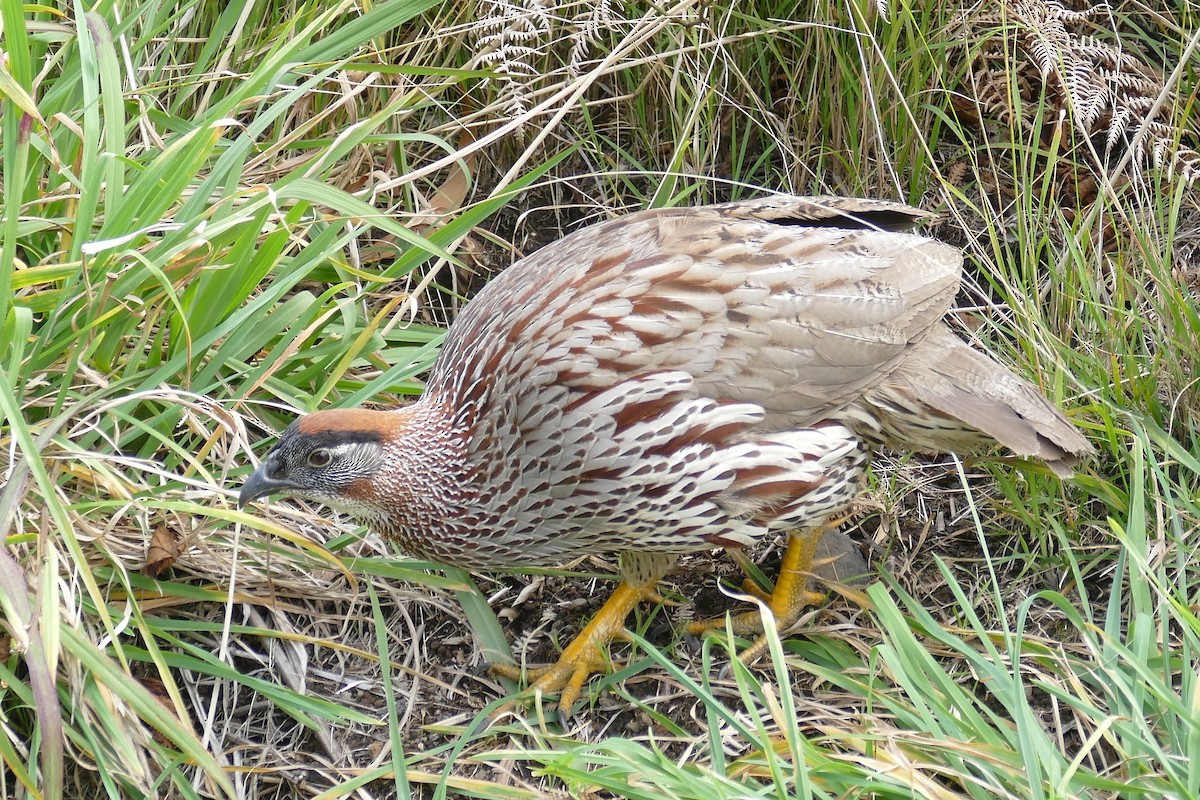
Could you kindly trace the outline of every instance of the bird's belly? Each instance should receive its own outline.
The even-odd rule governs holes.
[[[714,524],[681,526],[676,520],[651,518],[610,520],[602,523],[590,517],[577,520],[545,520],[539,525],[510,521],[485,530],[473,528],[469,532],[432,534],[428,532],[388,531],[388,535],[402,552],[413,557],[473,571],[501,570],[534,567],[557,567],[591,554],[616,553],[633,550],[649,552],[680,553],[708,550],[722,546],[731,535],[741,541],[769,533],[766,527],[730,519]]]

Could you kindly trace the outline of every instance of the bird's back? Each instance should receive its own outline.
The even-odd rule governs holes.
[[[947,311],[958,286],[962,258],[956,249],[920,236],[871,227],[877,223],[910,224],[923,213],[898,204],[834,199],[780,197],[721,206],[656,210],[630,215],[577,232],[518,262],[486,286],[455,323],[428,389],[466,399],[493,391],[507,397],[557,385],[578,392],[600,391],[632,376],[660,370],[682,370],[693,377],[698,393],[714,399],[750,402],[764,407],[775,429],[803,426],[835,414],[890,375]]]

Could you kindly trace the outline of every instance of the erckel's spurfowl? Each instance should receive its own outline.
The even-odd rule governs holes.
[[[554,666],[536,672],[535,689],[560,692],[560,709],[569,710],[588,675],[604,667],[604,650],[636,603],[656,596],[655,585],[681,552],[746,545],[783,531],[792,534],[783,570],[769,604],[782,630],[817,598],[805,584],[823,526],[852,502],[871,447],[962,452],[999,443],[1018,455],[1040,458],[1062,477],[1092,448],[1078,430],[1028,382],[956,337],[943,321],[960,284],[962,256],[955,248],[902,230],[930,215],[902,204],[872,200],[778,196],[732,204],[638,212],[573,233],[513,265],[483,289],[453,324],[421,400],[393,411],[325,410],[294,421],[240,491],[239,505],[278,492],[338,507],[394,540],[409,554],[470,570],[554,565],[587,553],[617,553],[624,581]],[[762,630],[757,611],[735,620],[738,631]]]

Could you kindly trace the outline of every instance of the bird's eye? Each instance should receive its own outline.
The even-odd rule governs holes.
[[[309,466],[320,468],[328,465],[332,459],[332,454],[328,449],[322,448],[317,448],[310,452],[307,459]]]

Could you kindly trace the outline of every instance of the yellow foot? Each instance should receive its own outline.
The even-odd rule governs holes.
[[[806,607],[823,603],[826,595],[807,589],[807,583],[817,547],[825,529],[792,534],[784,557],[779,578],[773,592],[768,595],[750,581],[743,585],[747,592],[763,601],[771,611],[778,629],[786,629],[796,622]],[[753,662],[768,647],[768,640],[762,635],[764,630],[762,616],[758,610],[732,616],[728,622],[734,634],[740,636],[760,635],[755,642],[739,655],[739,659],[746,664]],[[725,617],[690,623],[686,628],[688,633],[700,635],[710,630],[724,630],[727,623]]]
[[[662,599],[650,586],[635,586],[623,581],[585,629],[569,644],[555,664],[549,666],[525,671],[527,676],[534,681],[529,687],[536,695],[559,692],[558,708],[561,716],[566,716],[578,698],[587,679],[592,674],[606,671],[609,663],[606,651],[607,644],[624,633],[625,620],[630,612],[640,601]],[[520,680],[523,672],[518,666],[495,664],[490,667],[492,673],[514,680]]]

